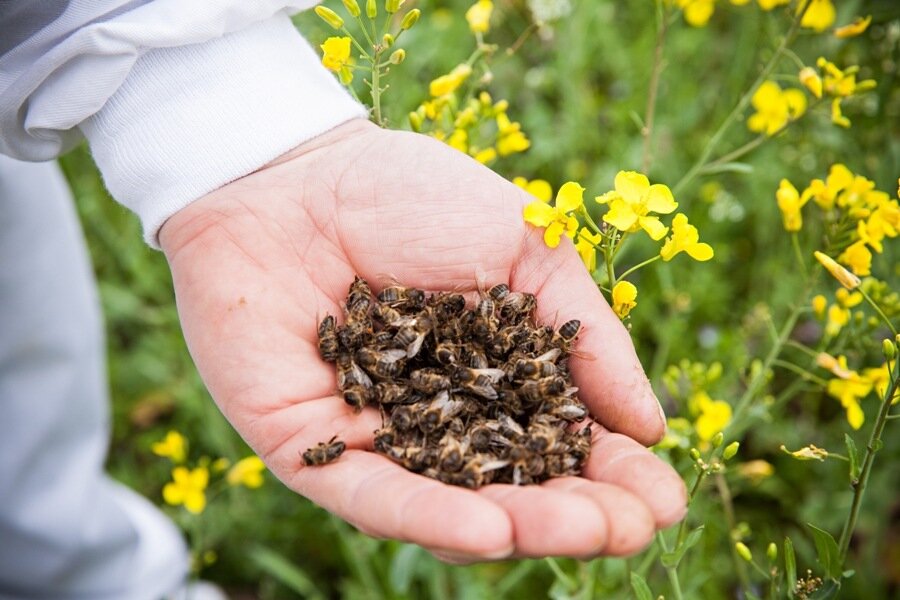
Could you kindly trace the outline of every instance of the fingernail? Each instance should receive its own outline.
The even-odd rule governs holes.
[[[657,403],[659,412],[660,419],[663,425],[665,431],[667,424],[666,414],[661,404],[657,399]]]
[[[510,545],[508,548],[488,553],[483,554],[484,558],[490,560],[497,560],[506,558],[512,555],[515,550],[515,545]]]

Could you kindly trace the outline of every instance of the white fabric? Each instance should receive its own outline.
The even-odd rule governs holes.
[[[83,129],[112,195],[142,218],[147,242],[156,247],[158,230],[169,216],[206,193],[251,172],[295,146],[365,112],[320,64],[317,55],[294,29],[287,12],[315,5],[316,0],[157,0],[146,2],[72,0],[62,15],[0,59],[0,152],[27,160],[48,160],[78,142]]]

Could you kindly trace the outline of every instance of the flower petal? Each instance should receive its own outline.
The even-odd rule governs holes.
[[[703,262],[711,259],[714,255],[714,251],[710,245],[705,243],[698,243],[693,245],[688,246],[685,250],[689,256],[695,260]]]
[[[620,171],[615,178],[615,189],[622,197],[627,202],[633,204],[639,203],[650,186],[648,178],[643,174],[633,171]]]
[[[558,221],[554,221],[544,230],[544,241],[547,246],[551,248],[556,248],[560,242],[561,236],[564,230],[564,224]]]
[[[662,239],[668,231],[668,227],[664,226],[657,217],[649,216],[639,218],[640,227],[655,241]]]
[[[535,200],[524,207],[523,214],[524,220],[529,223],[541,227],[547,227],[555,220],[557,213],[556,209],[539,200]]]
[[[621,198],[616,198],[611,201],[609,211],[603,217],[603,221],[622,231],[627,231],[637,224],[638,216],[627,202]]]
[[[666,185],[660,184],[655,184],[650,186],[646,196],[646,205],[649,210],[661,214],[668,214],[676,210],[678,205],[674,198],[670,189]]]
[[[583,205],[583,196],[584,188],[577,183],[571,181],[564,184],[559,190],[556,197],[556,206],[559,211],[566,213],[576,210]]]

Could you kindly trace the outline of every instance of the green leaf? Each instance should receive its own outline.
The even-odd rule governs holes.
[[[395,554],[391,562],[389,574],[389,578],[391,585],[396,592],[403,595],[408,594],[410,589],[413,578],[417,570],[416,566],[420,563],[424,551],[418,546],[411,544],[403,544]]]
[[[860,471],[859,458],[858,450],[854,441],[850,435],[845,433],[845,444],[847,449],[850,466],[850,475],[851,481],[855,481],[858,479]]]
[[[820,589],[810,596],[810,600],[829,600],[837,597],[841,586],[839,582],[827,581]]]
[[[813,533],[819,563],[824,568],[826,573],[832,580],[839,581],[842,571],[842,566],[840,563],[839,550],[836,542],[833,537],[829,533],[810,524],[808,524]]]
[[[790,539],[786,537],[784,543],[784,550],[785,572],[787,580],[787,588],[788,596],[793,598],[793,591],[795,587],[797,579],[797,575],[796,560],[793,545]]]
[[[304,598],[311,600],[325,600],[326,596],[317,587],[311,578],[300,568],[278,552],[263,546],[254,546],[248,551],[248,556],[251,562],[284,585]]]
[[[677,568],[687,550],[696,545],[703,533],[704,527],[701,525],[690,533],[679,547],[669,552],[665,553],[661,556],[660,560],[664,567],[669,568]]]
[[[651,589],[650,588],[643,577],[638,573],[633,571],[630,576],[631,582],[631,586],[637,599],[638,600],[654,600]]]

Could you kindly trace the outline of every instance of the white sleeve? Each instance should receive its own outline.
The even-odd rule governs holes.
[[[0,57],[0,152],[28,160],[48,160],[75,144],[83,132],[112,195],[141,218],[147,243],[158,248],[157,233],[167,218],[197,198],[255,170],[290,149],[350,119],[367,115],[365,108],[353,100],[331,74],[321,66],[317,54],[293,27],[287,12],[315,4],[316,0],[218,0],[214,2],[185,0],[121,1],[71,0],[61,14]]]

